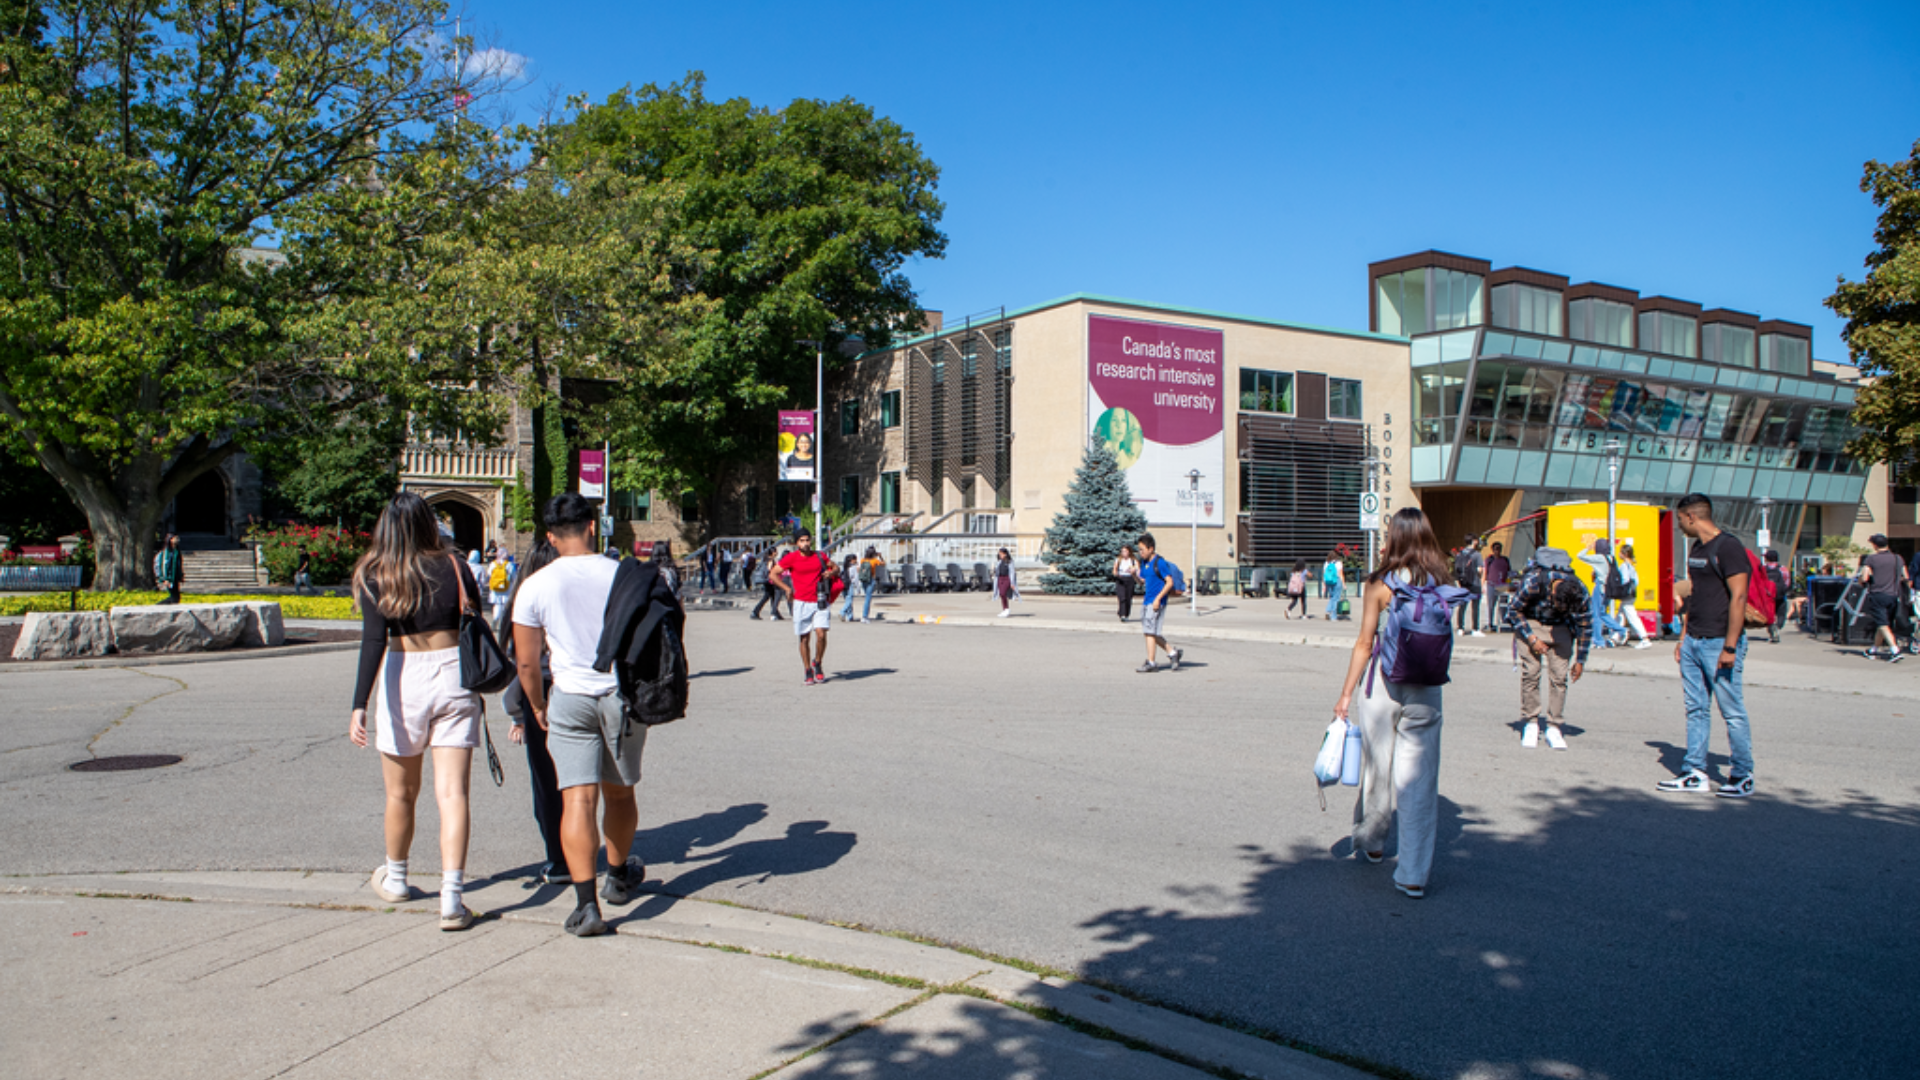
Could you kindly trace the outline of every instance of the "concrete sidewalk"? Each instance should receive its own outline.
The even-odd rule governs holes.
[[[571,904],[571,890],[514,879],[480,879],[468,887],[469,905],[488,914],[465,933],[440,933],[431,895],[397,907],[379,903],[360,876],[312,872],[199,872],[15,877],[0,883],[0,952],[8,977],[0,991],[0,1043],[8,1047],[8,1074],[50,1078],[137,1073],[144,1077],[504,1076],[560,1073],[731,1078],[879,1075],[939,1077],[1192,1078],[1210,1076],[1351,1080],[1366,1073],[1104,991],[950,949],[732,906],[651,894],[609,914],[615,935],[578,941],[558,929]],[[438,881],[415,876],[416,891]]]
[[[1009,618],[998,618],[998,601],[986,592],[879,595],[871,607],[878,626],[900,625],[1097,632],[1139,637],[1137,600],[1132,620],[1119,621],[1112,597],[1025,596],[1013,606]],[[1769,644],[1763,634],[1751,634],[1744,685],[1896,698],[1912,697],[1920,680],[1920,656],[1898,664],[1862,659],[1857,645],[1847,649],[1789,627],[1778,645]],[[1285,601],[1227,596],[1201,597],[1195,615],[1184,600],[1169,606],[1165,635],[1177,648],[1194,642],[1235,641],[1344,650],[1353,648],[1358,623],[1284,617]],[[1629,647],[1593,648],[1585,673],[1627,675],[1678,680],[1672,638],[1640,651]],[[1488,630],[1484,637],[1456,637],[1454,657],[1469,661],[1510,664],[1515,661],[1510,634]],[[689,608],[715,618],[746,618],[722,596],[702,594],[690,598]]]

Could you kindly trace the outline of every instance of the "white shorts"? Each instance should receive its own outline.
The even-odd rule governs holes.
[[[383,753],[401,757],[419,756],[428,747],[476,748],[480,745],[483,708],[480,696],[461,687],[459,649],[454,648],[419,652],[406,652],[390,649],[385,655],[369,707],[377,748]]]
[[[817,629],[823,631],[829,630],[830,614],[830,606],[796,599],[791,602],[791,617],[796,635],[804,636],[811,630]]]

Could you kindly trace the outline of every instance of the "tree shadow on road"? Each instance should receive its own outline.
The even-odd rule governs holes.
[[[1832,797],[1779,788],[1743,802],[1582,786],[1537,798],[1530,833],[1514,836],[1481,829],[1471,810],[1443,798],[1439,844],[1428,899],[1412,901],[1391,889],[1392,862],[1376,867],[1350,858],[1346,838],[1275,851],[1243,847],[1249,876],[1226,900],[1231,909],[1181,910],[1183,889],[1170,895],[1168,907],[1111,910],[1083,924],[1114,948],[1081,968],[1090,980],[1423,1076],[1501,1080],[1524,1078],[1893,1076],[1909,1074],[1920,1047],[1912,1009],[1920,997],[1920,949],[1911,930],[1920,806],[1891,804],[1851,790]],[[1338,836],[1347,815],[1325,829]]]

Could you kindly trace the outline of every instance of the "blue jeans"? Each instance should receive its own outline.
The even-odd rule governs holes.
[[[1748,716],[1744,706],[1742,684],[1747,638],[1741,635],[1735,662],[1730,670],[1718,668],[1718,658],[1724,646],[1724,638],[1700,638],[1689,635],[1680,641],[1680,663],[1687,717],[1687,749],[1682,769],[1706,770],[1712,711],[1710,699],[1717,702],[1727,729],[1734,775],[1754,776]]]
[[[863,597],[861,618],[863,622],[870,618],[870,612],[877,581],[861,583]]]
[[[1337,616],[1340,602],[1344,597],[1344,581],[1324,583],[1327,598],[1326,615],[1330,620]]]

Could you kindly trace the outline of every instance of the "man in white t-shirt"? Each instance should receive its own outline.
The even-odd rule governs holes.
[[[609,871],[599,895],[615,905],[629,902],[645,876],[645,866],[630,854],[639,816],[634,788],[640,780],[646,725],[627,723],[615,675],[594,670],[608,599],[619,564],[596,553],[596,504],[571,492],[549,500],[545,515],[549,538],[561,557],[524,581],[513,604],[514,642],[520,683],[535,721],[545,730],[562,798],[561,840],[578,904],[565,923],[566,932],[584,937],[606,932],[595,893],[597,852],[603,832]],[[550,701],[543,685],[541,656],[548,652],[553,687]],[[601,828],[596,831],[595,812],[604,803]]]

